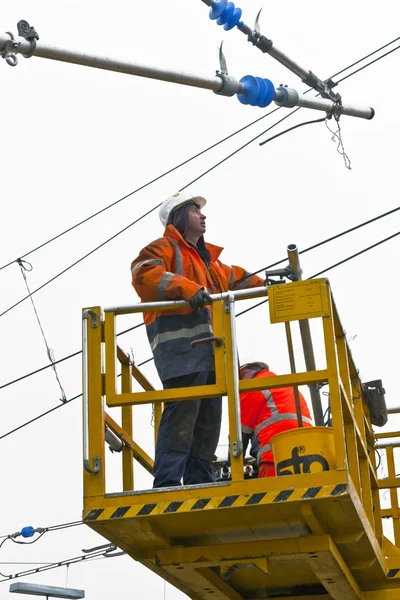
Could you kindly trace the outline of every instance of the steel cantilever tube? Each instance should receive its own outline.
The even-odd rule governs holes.
[[[164,69],[111,58],[73,50],[60,48],[38,42],[33,56],[111,71],[191,86],[210,90],[224,95],[225,80],[220,76],[209,77],[178,70]],[[18,47],[13,51],[17,54],[28,55],[31,51],[31,45],[29,41],[18,37]],[[243,92],[244,86],[230,76],[229,83],[230,95]],[[0,34],[0,53],[4,50],[10,39],[7,34]]]
[[[300,320],[299,324],[304,356],[306,365],[307,371],[315,371],[316,367],[310,328],[309,321],[307,320]],[[314,417],[315,425],[319,426],[323,426],[323,416],[321,400],[319,390],[315,385],[309,386]],[[294,275],[293,281],[300,281],[302,277],[297,246],[293,244],[290,244],[287,249],[290,267],[292,268]]]

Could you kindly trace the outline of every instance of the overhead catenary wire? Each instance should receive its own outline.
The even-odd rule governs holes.
[[[0,440],[30,424],[31,423],[43,417],[52,412],[58,408],[63,405],[58,405],[60,406],[54,407],[48,411],[47,411],[16,428],[0,436]],[[351,228],[345,232],[342,233],[327,239],[327,240],[318,243],[299,253],[304,253],[321,245],[338,237],[356,229],[361,226],[363,226],[363,225],[364,224],[352,228]],[[381,218],[386,215],[396,211],[399,210],[400,207],[396,207],[398,208],[393,209],[382,215],[368,221],[364,223],[365,224],[372,222],[378,218]],[[263,301],[259,303],[242,312],[237,314],[237,316],[244,314],[266,302],[267,301]],[[288,259],[282,259],[282,260],[275,263],[258,271],[254,272],[257,273],[262,271],[266,268],[270,268]],[[28,376],[30,376],[30,374],[26,375],[13,382],[8,383],[1,387],[5,387]],[[67,400],[66,404],[82,396],[80,394],[68,400]],[[138,365],[139,367],[143,364],[150,362],[153,358],[150,358],[143,362]],[[361,59],[355,63],[353,63],[353,65],[357,64],[363,61],[365,57]],[[351,67],[348,67],[337,73],[337,74],[341,73]],[[140,324],[130,329],[133,329],[141,326],[144,324]],[[381,48],[383,48],[393,43],[393,42],[394,41],[390,42],[386,45]],[[379,51],[379,49],[374,52],[369,54],[368,56],[370,56],[375,53]],[[376,62],[381,58],[379,58],[369,64]],[[81,353],[80,351],[76,353],[75,352],[74,356]],[[346,261],[341,261],[340,264],[344,264],[342,263],[347,261],[345,260]],[[300,109],[294,109],[296,110],[291,112],[295,112]],[[43,369],[48,367],[46,367],[43,368],[39,370],[45,370]],[[399,47],[394,48],[398,50]],[[35,375],[36,372],[31,373]],[[395,40],[396,42],[400,37]],[[359,73],[359,70],[355,71]],[[335,78],[335,75],[331,76]],[[375,248],[375,245],[371,246]],[[334,267],[330,267],[331,270]],[[389,239],[391,239],[392,235]],[[383,240],[382,242],[379,243],[383,243]],[[359,255],[360,253],[356,254]],[[63,360],[65,359],[60,359]]]
[[[279,107],[251,122],[197,153],[188,159],[171,168],[113,202],[92,214],[44,242],[13,260],[1,266],[0,271],[12,265],[20,258],[25,258],[87,222],[135,194],[189,163],[209,151],[250,127],[280,109]],[[388,47],[400,39],[400,35],[387,43],[359,59],[331,76],[332,79],[364,61],[382,50]],[[385,54],[385,56],[396,49],[396,48]],[[363,66],[361,70],[367,66],[370,64]],[[338,83],[345,79],[341,79]],[[313,88],[309,88],[309,92]]]
[[[67,267],[40,286],[31,292],[31,294],[24,297],[0,313],[0,318],[18,306],[33,295],[57,279],[110,242],[146,217],[160,207],[162,203],[159,203],[152,208],[106,240]],[[241,151],[257,139],[288,118],[301,108],[296,108],[284,117],[240,147],[220,161],[192,180],[178,191],[182,191],[209,173]]]
[[[0,436],[0,440],[5,438],[32,423],[53,412],[79,398],[83,395],[79,394],[65,401],[65,402],[56,406],[33,418],[19,426],[18,426],[4,434]]]
[[[366,64],[350,74],[343,77],[336,82],[338,84],[343,81],[347,79],[351,76],[360,72],[371,65],[386,57],[392,53],[400,48],[400,45],[399,45],[389,51]],[[396,42],[399,38],[397,38]]]
[[[105,557],[109,552],[114,551],[116,547],[110,546],[110,549],[105,551],[104,549],[99,550],[72,558],[43,565],[39,567],[23,571],[14,574],[6,575],[0,572],[0,576],[4,578],[0,580],[0,582],[8,581],[25,576],[31,575],[63,566],[67,566],[81,562],[87,562],[93,559]],[[120,554],[116,554],[115,557],[122,555]],[[111,554],[107,558],[113,557]]]
[[[56,380],[59,386],[61,394],[61,401],[64,402],[66,401],[66,395],[63,387],[61,383],[55,362],[54,354],[52,349],[50,348],[40,319],[38,313],[35,303],[32,297],[27,278],[26,271],[32,271],[33,269],[32,265],[21,259],[18,259],[18,263],[26,286],[39,327],[41,333],[45,344],[48,358],[51,366],[55,375]]]
[[[256,124],[281,108],[279,107],[272,110],[258,118],[204,149],[195,154],[189,158],[145,183],[117,200],[63,231],[37,246],[24,254],[20,255],[19,259],[23,259],[75,229],[123,201],[141,191],[182,167],[228,140]],[[0,270],[2,270],[18,261],[18,259],[14,259],[0,267]]]
[[[308,279],[312,279],[329,271],[363,254],[368,251],[377,247],[382,244],[391,240],[400,235],[400,231],[399,231],[381,240],[346,258],[322,270],[307,278]],[[256,304],[249,308],[237,313],[237,317],[246,313],[268,302],[268,298]]]
[[[106,240],[92,250],[37,288],[31,293],[33,294],[39,291],[65,273],[124,232],[150,214],[162,204],[159,203],[140,217]],[[191,185],[206,175],[253,142],[278,124],[298,111],[300,106],[289,113],[282,119],[266,130],[239,148],[224,159],[206,171],[183,187],[180,191]],[[374,60],[364,67],[359,69],[343,78],[336,83],[338,83],[357,73],[367,66],[374,63],[383,58],[392,52],[400,48],[398,45],[397,47]],[[0,317],[6,314],[26,300],[30,296],[26,296],[21,299],[9,307],[4,312],[0,313]],[[351,67],[347,67],[339,72],[343,73]],[[269,112],[268,114],[277,111],[280,107]],[[361,62],[366,58],[364,57],[356,62]],[[374,52],[369,54],[369,56],[379,51],[378,49]],[[336,75],[331,76],[335,77]]]
[[[317,243],[310,246],[303,250],[299,251],[299,254],[304,254],[308,252],[346,235],[385,217],[391,215],[400,210],[400,206],[385,212],[334,235],[324,239]],[[52,365],[46,365],[42,367],[15,379],[4,384],[0,385],[0,390],[12,385],[52,367]],[[254,275],[274,267],[287,261],[287,257],[286,257],[252,273],[249,276]],[[74,357],[78,356],[82,354],[82,349],[54,362],[55,365]],[[128,328],[118,333],[117,337],[124,335],[144,325],[143,322]],[[149,359],[143,363],[140,363],[140,366],[151,360]]]
[[[318,276],[343,264],[388,241],[400,235],[400,231],[392,235],[387,237],[372,245],[332,265],[308,278],[311,279]],[[36,421],[50,413],[60,408],[66,404],[82,396],[82,394],[80,394],[70,399],[64,404],[60,404],[45,412],[2,435],[0,436],[0,440]],[[236,317],[243,315],[268,302],[268,298],[236,314]],[[153,358],[150,358],[137,365],[138,367],[153,360]]]
[[[82,524],[83,523],[82,519],[70,522],[67,522],[43,528],[46,532],[51,531],[55,531],[63,529],[68,528],[74,527]],[[18,536],[21,532],[16,532],[18,533],[9,534],[0,536],[0,539],[9,538]]]
[[[299,255],[304,254],[334,240],[338,239],[343,236],[348,234],[385,217],[395,213],[400,210],[400,206],[380,214],[357,225],[352,227],[312,245],[307,248],[303,250],[299,251]],[[287,257],[282,259],[250,274],[250,276],[260,273],[266,270],[279,265],[288,261]]]
[[[47,415],[55,411],[63,406],[68,404],[77,399],[82,397],[82,393],[81,393],[69,399],[68,399],[63,403],[56,406],[46,411],[11,430],[0,436],[0,440],[1,440],[16,432]],[[139,367],[153,360],[153,358],[149,358],[135,366]],[[138,325],[142,327],[142,324]],[[79,354],[82,352],[80,350]]]
[[[39,373],[47,369],[52,367],[51,363],[50,365],[46,365],[31,372],[19,377],[0,386],[0,390]],[[72,358],[78,356],[82,354],[82,350],[79,350],[56,361],[54,361],[55,366],[56,365]],[[136,329],[144,325],[144,322],[139,324],[131,327],[118,333],[116,337],[123,335]]]

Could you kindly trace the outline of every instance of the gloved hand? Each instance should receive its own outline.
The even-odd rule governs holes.
[[[196,309],[202,308],[207,304],[211,303],[213,301],[212,300],[209,294],[203,290],[199,290],[189,301],[189,304],[193,309],[197,310]]]

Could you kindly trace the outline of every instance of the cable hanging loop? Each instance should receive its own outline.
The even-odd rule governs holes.
[[[352,170],[351,165],[351,161],[344,148],[341,129],[340,124],[340,113],[335,112],[334,114],[328,115],[325,120],[325,124],[327,128],[332,134],[331,141],[337,143],[337,148],[336,146],[337,151],[343,158],[345,166],[348,170]],[[337,125],[337,130],[335,131],[329,127],[328,120],[332,118],[332,116],[335,120]]]
[[[20,258],[16,261],[20,268],[25,284],[26,288],[28,292],[37,321],[45,344],[48,358],[51,364],[51,367],[54,372],[56,380],[60,389],[61,395],[60,401],[63,403],[67,402],[66,394],[61,382],[57,371],[55,358],[53,350],[49,346],[33,299],[31,290],[30,290],[26,274],[26,272],[31,272],[33,269],[33,265],[27,261],[23,260]]]
[[[31,272],[33,269],[33,265],[29,262],[20,258],[19,257],[16,261],[17,263],[20,267],[22,271],[24,271]]]

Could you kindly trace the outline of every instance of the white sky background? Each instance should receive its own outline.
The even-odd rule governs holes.
[[[1,265],[14,259],[270,110],[244,106],[234,98],[217,97],[212,92],[36,58],[20,58],[16,69],[1,61],[2,110],[0,117],[3,146],[1,165],[2,204]],[[341,121],[344,146],[352,162],[352,171],[346,169],[323,123],[296,130],[260,148],[257,141],[191,187],[190,192],[207,197],[207,240],[225,247],[223,262],[241,265],[252,271],[285,257],[287,244],[295,243],[302,249],[398,205],[398,144],[400,124],[396,103],[400,90],[398,71],[400,53],[396,52],[338,86],[345,102],[373,106],[377,115],[372,122],[344,117]],[[218,67],[218,48],[222,39],[230,74],[238,79],[251,73],[304,91],[300,80],[268,56],[253,48],[237,29],[226,33],[208,18],[208,8],[199,0],[154,0],[150,3],[129,2],[20,0],[2,5],[0,30],[17,32],[15,23],[23,17],[36,27],[42,43],[212,76]],[[2,504],[0,534],[8,534],[27,525],[46,526],[81,519],[82,499],[81,408],[78,400],[1,441]],[[240,0],[244,21],[250,26],[262,5],[261,31],[294,60],[325,78],[396,37],[400,10],[394,0],[383,0],[373,9],[360,0],[330,4],[315,1],[275,3]],[[389,406],[399,405],[397,390],[399,324],[397,306],[400,288],[396,267],[400,238],[395,239],[328,273],[342,320],[349,337],[358,336],[350,344],[363,381],[382,377]],[[144,245],[163,234],[156,211],[33,297],[48,341],[57,360],[81,348],[81,307],[126,304],[137,299],[130,282],[130,264]],[[27,279],[33,290],[286,114],[285,108],[255,126],[27,258],[34,267]],[[128,557],[69,567],[68,586],[85,588],[87,598],[105,600],[117,593],[120,598],[163,598],[164,582]],[[0,318],[1,385],[47,364],[46,351],[29,300]],[[60,395],[51,369],[1,391],[3,408],[0,435],[58,404]],[[103,543],[101,538],[83,526],[45,535],[37,544],[24,548],[7,542],[0,551],[0,561],[56,561],[80,555],[82,549]],[[269,361],[273,371],[289,371],[281,328],[268,326],[268,310],[264,306],[237,320],[242,353]],[[399,230],[399,213],[301,257],[305,278]],[[27,294],[17,263],[0,272],[0,313]],[[81,368],[79,356],[57,367],[67,398],[81,393]],[[143,329],[119,339],[123,349],[133,348],[137,362],[151,357]],[[139,441],[151,452],[152,434],[148,409],[139,409],[136,419]],[[66,568],[23,579],[38,583],[65,585]],[[302,110],[262,139],[301,121],[320,117],[324,114]],[[24,570],[24,565],[0,565],[4,574]],[[187,597],[168,585],[167,600]],[[119,321],[119,330],[140,321],[137,317]],[[155,368],[150,363],[143,371],[156,384]],[[8,582],[0,586],[0,599],[8,597]],[[110,485],[119,488],[115,469],[111,469]],[[138,473],[138,484],[150,486],[150,479]]]

